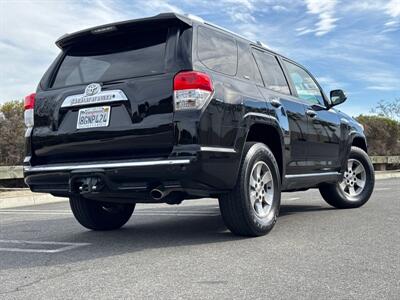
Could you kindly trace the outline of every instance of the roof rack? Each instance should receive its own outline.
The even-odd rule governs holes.
[[[253,41],[248,38],[244,36],[234,32],[228,29],[218,25],[211,22],[206,21],[202,18],[198,16],[191,14],[184,14],[185,17],[191,20],[196,21],[201,23],[206,24],[213,27],[221,30],[234,35],[241,38],[251,42],[254,43],[254,41]],[[269,50],[270,50],[268,46],[260,41],[256,41],[255,43],[259,46],[263,47]]]
[[[187,18],[198,22],[205,23],[204,19],[198,16],[191,14],[184,14],[185,18],[186,16]]]

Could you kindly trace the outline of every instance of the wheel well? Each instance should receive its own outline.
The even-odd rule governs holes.
[[[367,152],[367,148],[366,141],[361,137],[356,137],[353,139],[352,146],[355,146],[362,149],[366,152]]]
[[[276,128],[270,125],[260,124],[255,124],[250,127],[247,137],[246,141],[249,142],[251,141],[256,142],[261,142],[268,146],[272,152],[278,164],[279,170],[282,179],[283,173],[282,148],[281,143],[281,139],[279,134]]]

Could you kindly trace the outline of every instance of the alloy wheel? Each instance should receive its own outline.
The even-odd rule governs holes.
[[[274,194],[274,190],[273,179],[272,174],[267,164],[263,161],[259,161],[254,165],[250,174],[249,187],[249,194],[251,205],[255,213],[258,217],[262,218],[266,217],[271,209],[273,202]]]
[[[346,195],[351,197],[355,197],[361,194],[364,189],[366,182],[366,171],[364,167],[360,161],[356,159],[349,159],[347,165],[347,169],[344,173],[343,179],[339,185],[341,189]]]

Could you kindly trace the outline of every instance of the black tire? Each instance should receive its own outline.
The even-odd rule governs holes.
[[[246,142],[243,153],[236,186],[232,191],[226,194],[220,195],[219,200],[220,211],[226,226],[233,234],[244,236],[259,236],[267,234],[275,225],[279,212],[281,195],[280,176],[278,165],[272,152],[264,143]],[[259,162],[263,162],[268,166],[272,179],[271,187],[273,187],[271,196],[272,202],[266,215],[262,217],[258,215],[250,200],[250,179],[251,173]]]
[[[327,203],[334,207],[342,209],[347,208],[356,208],[361,206],[365,204],[370,198],[372,194],[374,187],[375,182],[375,178],[373,166],[366,152],[360,148],[356,147],[351,147],[351,151],[350,153],[349,160],[351,159],[359,161],[365,169],[365,184],[363,189],[357,196],[352,196],[345,192],[340,186],[340,182],[331,184],[325,184],[321,185],[319,189],[322,196]]]
[[[130,218],[135,208],[135,204],[123,204],[104,202],[86,199],[78,195],[70,196],[70,206],[77,221],[83,226],[89,229],[102,231],[118,229],[124,225]]]

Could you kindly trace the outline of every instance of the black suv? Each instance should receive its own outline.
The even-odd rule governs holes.
[[[185,199],[212,197],[219,198],[220,210],[226,226],[235,234],[253,236],[265,235],[274,226],[279,212],[281,191],[297,191],[318,187],[325,201],[338,208],[352,208],[361,206],[370,198],[374,185],[374,171],[367,154],[367,147],[362,125],[332,107],[347,100],[342,90],[333,90],[327,98],[316,80],[304,67],[289,59],[267,49],[260,43],[255,43],[196,17],[167,13],[153,17],[105,25],[62,36],[56,43],[62,51],[43,77],[35,93],[25,98],[26,154],[24,165],[25,180],[33,192],[47,192],[56,196],[69,197],[72,211],[81,225],[94,230],[111,230],[123,226],[131,216],[137,203],[163,202],[177,205]]]

